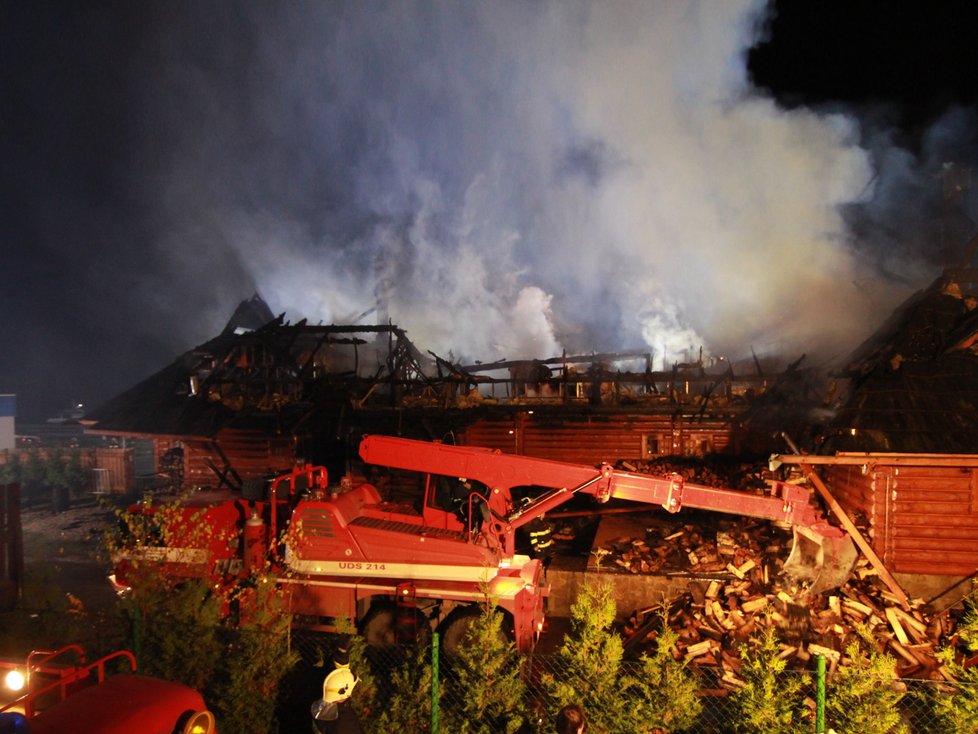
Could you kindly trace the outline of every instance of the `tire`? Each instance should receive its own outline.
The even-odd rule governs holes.
[[[390,647],[395,646],[397,642],[395,622],[396,618],[396,606],[393,602],[385,601],[379,601],[373,603],[362,619],[360,625],[360,631],[368,646],[375,647]]]
[[[444,654],[449,657],[453,656],[461,646],[470,627],[483,612],[478,605],[467,605],[453,609],[439,626],[440,646]]]
[[[403,643],[410,644],[412,639],[398,639],[399,632],[397,624],[398,609],[396,603],[388,601],[379,601],[373,603],[363,618],[360,625],[360,631],[369,646],[382,648],[396,646]],[[414,626],[415,630],[415,643],[424,646],[429,645],[431,640],[431,628],[428,619],[419,611],[415,610]]]
[[[482,606],[477,604],[471,604],[453,609],[439,626],[440,646],[447,658],[453,656],[463,643],[470,626],[483,614]],[[501,610],[503,615],[502,624],[500,630],[500,640],[507,643],[514,641],[513,624],[511,617],[507,612]]]

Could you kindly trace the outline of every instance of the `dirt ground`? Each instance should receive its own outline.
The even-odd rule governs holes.
[[[92,501],[76,503],[66,512],[55,514],[45,507],[24,510],[21,517],[22,521],[25,573],[25,588],[34,588],[38,585],[51,585],[57,587],[58,593],[74,596],[90,612],[111,606],[116,598],[108,580],[109,565],[104,553],[102,539],[104,531],[113,526],[115,519],[112,508]],[[31,599],[25,595],[25,607],[30,607]]]

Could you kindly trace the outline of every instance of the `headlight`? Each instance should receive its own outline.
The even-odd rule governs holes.
[[[215,727],[215,719],[212,713],[208,710],[205,710],[194,713],[186,723],[181,734],[213,734]]]

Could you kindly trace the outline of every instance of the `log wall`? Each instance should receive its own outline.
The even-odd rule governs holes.
[[[734,437],[730,419],[725,417],[690,418],[679,415],[618,415],[596,416],[550,421],[527,413],[504,418],[482,419],[467,427],[459,438],[463,445],[493,448],[509,453],[574,463],[595,465],[620,461],[637,461],[671,455],[693,456],[727,452],[733,449]]]
[[[866,521],[872,546],[891,571],[898,573],[957,576],[974,574],[978,566],[978,468],[966,466],[946,466],[876,465],[864,473],[860,466],[826,466],[826,483],[835,497],[856,519]]]

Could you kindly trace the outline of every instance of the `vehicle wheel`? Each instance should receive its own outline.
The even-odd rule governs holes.
[[[440,646],[445,655],[450,656],[454,655],[461,645],[470,627],[482,613],[481,608],[476,605],[457,607],[449,613],[439,627]]]
[[[390,647],[397,644],[395,624],[396,616],[396,606],[391,602],[374,602],[364,616],[360,623],[361,634],[370,647]]]
[[[208,710],[193,712],[189,712],[189,717],[186,713],[178,724],[178,728],[181,734],[213,734],[215,730],[215,716]],[[179,728],[180,724],[183,720],[185,716],[186,718],[182,728]]]
[[[470,627],[483,613],[482,606],[475,604],[471,604],[466,606],[456,607],[444,620],[439,627],[440,646],[446,656],[452,656],[460,647]],[[507,643],[514,640],[512,621],[508,613],[503,612],[503,619],[500,631],[500,640]]]

